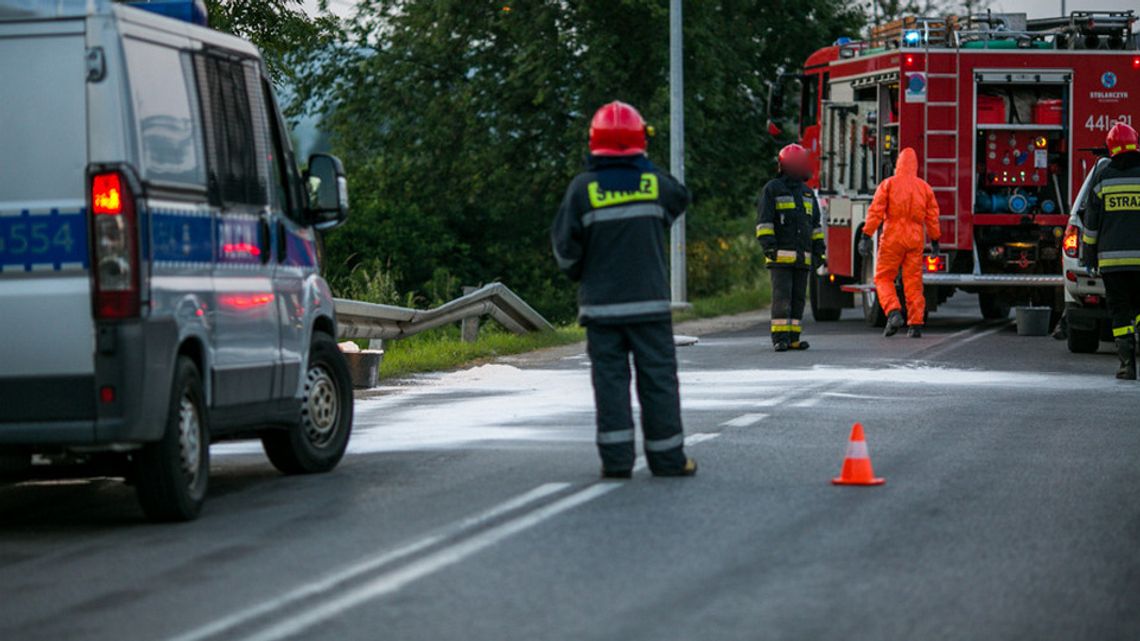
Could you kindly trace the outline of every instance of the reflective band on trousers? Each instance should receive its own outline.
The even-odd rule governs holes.
[[[796,331],[797,329],[795,326],[788,324],[779,325],[773,324],[770,331],[773,333],[790,332]]]
[[[868,449],[865,441],[852,441],[848,443],[846,454],[846,458],[851,459],[869,459],[869,454]]]
[[[1097,244],[1097,239],[1095,235],[1090,235],[1089,233],[1085,233],[1082,237],[1083,242],[1088,245],[1092,245]]]
[[[768,223],[762,223],[756,226],[756,233],[757,237],[767,236],[775,234],[774,224]]]
[[[587,227],[595,223],[599,223],[645,217],[664,219],[665,215],[664,209],[660,205],[653,203],[645,203],[641,204],[610,207],[591,211],[582,216],[582,224]]]
[[[623,430],[598,432],[597,437],[597,444],[602,445],[632,443],[635,439],[635,434],[633,429]]]
[[[684,433],[680,433],[667,439],[651,440],[645,440],[645,449],[650,452],[661,452],[681,447],[684,443]]]
[[[630,316],[667,312],[671,312],[671,300],[657,300],[655,301],[645,301],[599,305],[582,305],[579,309],[580,316],[586,316],[596,318]]]
[[[1121,327],[1113,329],[1113,336],[1118,338],[1123,336],[1130,335],[1135,333],[1135,326],[1130,325],[1130,326]]]

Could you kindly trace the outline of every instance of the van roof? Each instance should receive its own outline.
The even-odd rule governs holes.
[[[0,22],[24,21],[106,15],[114,16],[117,20],[142,27],[183,37],[211,45],[260,58],[257,48],[246,40],[232,35],[108,0],[0,0]]]

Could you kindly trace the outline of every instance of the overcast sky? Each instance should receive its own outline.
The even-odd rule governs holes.
[[[1029,18],[1051,17],[1063,15],[1061,11],[1061,0],[994,0],[991,5],[994,11],[1017,13],[1026,12]],[[1124,10],[1140,8],[1140,1],[1136,0],[1065,0],[1065,12],[1097,10],[1109,11]]]

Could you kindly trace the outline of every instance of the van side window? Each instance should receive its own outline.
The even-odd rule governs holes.
[[[295,157],[289,144],[286,131],[282,124],[282,119],[273,99],[273,92],[268,80],[263,77],[260,84],[262,89],[265,119],[266,135],[270,142],[270,177],[272,206],[286,216],[299,224],[303,223],[301,193]]]
[[[176,183],[201,187],[206,184],[206,171],[201,133],[196,124],[198,120],[197,97],[194,92],[193,73],[188,57],[175,49],[131,38],[124,38],[124,48],[142,152],[141,171],[144,178],[149,181]]]
[[[256,101],[257,85],[249,82],[250,66],[241,60],[210,54],[197,54],[195,62],[206,140],[210,196],[213,203],[219,205],[241,205],[262,206],[268,204],[268,170],[266,142],[263,136],[257,136],[251,103]]]

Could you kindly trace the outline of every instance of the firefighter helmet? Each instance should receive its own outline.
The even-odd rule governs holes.
[[[805,180],[811,176],[809,153],[806,148],[798,144],[793,143],[786,146],[781,149],[778,156],[779,168],[781,172],[792,177]]]
[[[1140,136],[1134,128],[1123,122],[1117,122],[1108,133],[1106,139],[1106,146],[1108,147],[1110,155],[1114,157],[1120,153],[1140,151]]]
[[[591,154],[599,156],[620,156],[645,154],[647,145],[647,126],[639,112],[632,105],[619,101],[614,101],[599,108],[593,117],[589,132],[589,148]]]

